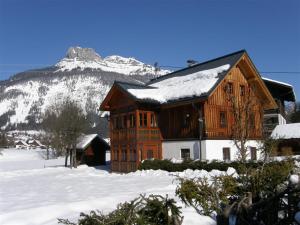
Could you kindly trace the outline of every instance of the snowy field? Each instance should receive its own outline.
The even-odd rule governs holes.
[[[129,201],[142,194],[156,194],[167,195],[174,197],[176,185],[174,174],[163,171],[140,171],[133,173],[121,175],[107,172],[105,169],[97,169],[85,166],[81,166],[76,169],[63,168],[64,159],[44,160],[44,152],[41,150],[27,150],[5,149],[0,156],[0,225],[48,225],[57,224],[57,218],[68,218],[75,221],[79,216],[79,213],[97,209],[106,213],[115,209],[117,204],[125,201]],[[183,207],[184,225],[213,225],[216,223],[211,218],[199,215],[191,208],[184,207],[176,197],[178,204]],[[188,177],[208,176],[212,174],[222,173],[218,171],[213,171],[209,173],[205,171],[194,171],[188,170],[177,175]]]

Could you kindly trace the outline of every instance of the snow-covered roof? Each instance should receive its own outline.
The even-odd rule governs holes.
[[[293,123],[289,124],[277,125],[273,131],[271,135],[271,137],[275,138],[276,139],[285,139],[300,138],[300,123]]]
[[[275,80],[264,77],[262,77],[263,80],[268,81],[275,83],[277,83],[283,85],[292,87],[292,85],[287,83]]]
[[[127,91],[138,99],[149,99],[154,100],[160,103],[164,103],[173,100],[190,97],[196,96],[200,96],[205,93],[206,93],[216,84],[219,79],[218,75],[223,72],[227,71],[231,65],[227,64],[212,69],[200,71],[183,76],[177,76],[166,79],[159,81],[147,86],[147,88],[131,88],[127,90]]]
[[[79,137],[77,142],[76,147],[78,149],[85,149],[90,142],[96,137],[99,135],[95,134],[90,134],[88,135],[83,135]]]
[[[19,140],[15,141],[16,146],[17,145],[20,145],[29,146],[25,141],[21,140]]]
[[[153,79],[145,85],[140,85],[121,82],[116,82],[116,85],[122,89],[138,101],[162,104],[170,102],[179,101],[200,97],[207,97],[223,79],[229,71],[241,58],[246,52],[244,49],[215,59],[193,65],[185,68]]]
[[[295,93],[292,85],[284,82],[279,81],[264,77],[262,77],[263,80],[274,98],[280,99],[286,101],[291,101],[295,102],[296,100],[296,95]]]

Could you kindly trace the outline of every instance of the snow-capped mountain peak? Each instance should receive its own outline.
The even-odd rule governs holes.
[[[29,129],[37,129],[42,119],[43,113],[56,102],[57,103],[66,98],[69,98],[78,103],[86,115],[93,115],[91,120],[101,130],[104,122],[100,118],[97,110],[101,102],[109,91],[115,80],[137,83],[146,82],[157,75],[161,75],[170,71],[164,70],[158,71],[152,66],[130,57],[128,58],[116,55],[102,57],[91,48],[71,47],[68,50],[64,58],[55,65],[44,68],[40,68],[19,73],[13,76],[8,80],[0,82],[0,129],[14,129],[18,127]],[[102,131],[107,132],[107,129]]]
[[[98,53],[96,53],[94,49],[88,48],[74,47],[69,48],[65,58],[59,61],[55,66],[57,67],[57,71],[86,70],[84,69],[100,70],[110,72],[114,72],[122,74],[131,75],[143,75],[150,74],[163,75],[170,72],[169,70],[163,70],[155,71],[154,66],[147,64],[135,59],[136,58],[128,57],[128,58],[116,55],[108,56],[103,59],[101,57]]]
[[[66,59],[73,59],[79,61],[100,61],[102,60],[100,55],[96,53],[94,49],[90,48],[72,47],[70,47],[67,52],[66,55]]]

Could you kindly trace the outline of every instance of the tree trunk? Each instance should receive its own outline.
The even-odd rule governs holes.
[[[75,169],[76,167],[77,169],[77,164],[76,151],[76,145],[74,145],[73,148],[74,153],[73,154],[74,162],[73,160],[74,165],[73,163]]]
[[[65,167],[67,167],[68,159],[69,154],[69,150],[66,151],[65,162]]]
[[[47,146],[47,158],[45,159],[49,160],[49,148]]]
[[[70,151],[70,167],[72,170],[73,164],[73,150],[72,149],[68,151]]]

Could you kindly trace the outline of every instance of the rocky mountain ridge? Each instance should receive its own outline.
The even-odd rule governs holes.
[[[115,80],[140,83],[145,82],[154,77],[170,72],[166,70],[158,70],[152,66],[143,63],[133,58],[126,58],[119,56],[110,56],[103,58],[92,49],[88,48],[70,47],[65,57],[56,64],[50,67],[27,71],[14,75],[9,79],[0,83],[0,125],[1,129],[9,130],[20,129],[39,129],[39,124],[42,120],[42,116],[46,109],[56,102],[62,101],[63,99],[68,97],[77,102],[86,114],[90,117],[92,122],[91,126],[97,130],[101,123],[107,123],[100,116],[102,112],[98,111],[99,105],[106,95]]]

